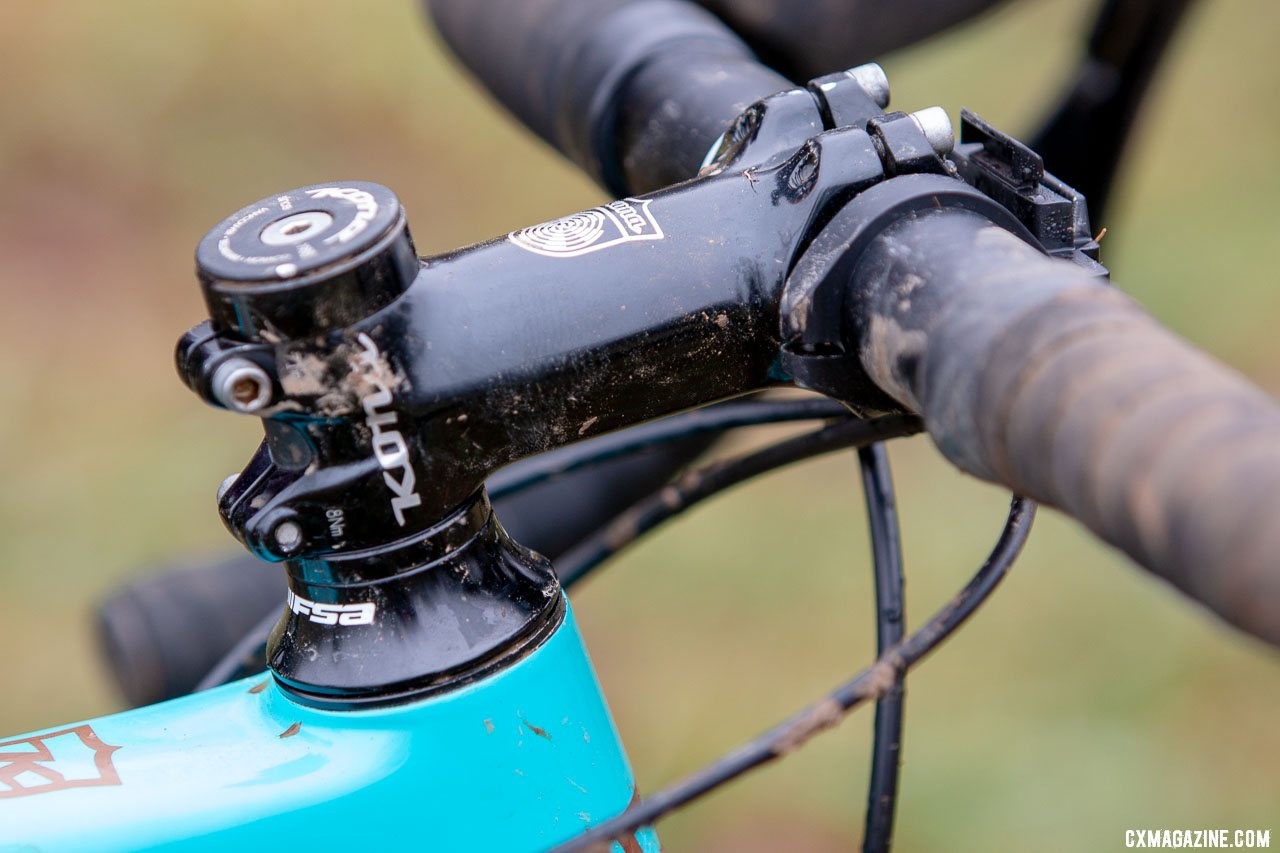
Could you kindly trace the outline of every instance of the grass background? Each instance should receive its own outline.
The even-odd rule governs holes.
[[[385,182],[404,199],[420,250],[436,252],[599,202],[599,191],[497,111],[452,66],[408,0],[170,3],[18,0],[0,12],[0,499],[0,575],[6,602],[0,622],[0,731],[18,732],[119,708],[91,642],[89,614],[103,592],[173,556],[229,548],[212,504],[215,485],[246,460],[259,436],[254,423],[202,407],[174,378],[171,353],[179,333],[203,316],[190,258],[197,238],[228,211],[279,189],[343,176]],[[1060,518],[1046,512],[1021,564],[988,609],[910,679],[899,850],[1116,849],[1129,826],[1280,827],[1280,671],[1275,654],[1223,628]],[[580,620],[645,791],[696,767],[830,686],[867,660],[873,649],[867,546],[854,464],[836,457],[799,467],[699,510],[631,553],[575,596]],[[1175,46],[1175,63],[1160,81],[1132,150],[1103,251],[1117,281],[1174,328],[1280,393],[1280,283],[1276,280],[1280,14],[1270,0],[1204,2]],[[884,58],[898,108],[967,106],[1012,131],[1031,128],[1071,60],[1091,2],[1026,0],[942,39]],[[668,821],[663,833],[672,850],[847,850],[859,834],[871,717],[864,712],[795,756]],[[951,473],[919,439],[893,446],[907,554],[909,616],[923,617],[965,579],[995,536],[1006,500],[998,491]]]

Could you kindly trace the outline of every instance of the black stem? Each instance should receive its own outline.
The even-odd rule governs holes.
[[[850,710],[869,700],[878,699],[892,688],[900,674],[918,663],[972,615],[1004,577],[1028,537],[1035,510],[1033,501],[1015,496],[1002,534],[989,556],[968,584],[924,625],[881,655],[875,663],[816,703],[809,706],[729,754],[671,786],[643,800],[620,815],[602,823],[556,848],[557,853],[592,850],[645,826],[744,773],[795,751],[817,734],[837,725]]]
[[[923,428],[917,417],[892,415],[868,420],[847,419],[764,448],[736,459],[721,461],[687,472],[665,488],[641,500],[557,561],[556,572],[565,588],[570,588],[592,570],[649,531],[712,495],[773,469],[825,453],[916,433]]]
[[[895,496],[886,449],[881,443],[858,449],[869,527],[874,571],[877,618],[877,654],[882,655],[903,638],[905,621],[903,562]],[[877,702],[874,722],[873,751],[868,789],[863,849],[865,853],[881,853],[890,850],[899,778],[905,692],[903,673],[899,672],[894,684]]]

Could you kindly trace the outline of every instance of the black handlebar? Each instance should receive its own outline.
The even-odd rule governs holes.
[[[879,58],[886,52],[914,43],[988,11],[1005,0],[893,0],[892,4],[877,0],[695,0],[730,25],[770,67],[796,79],[805,79]]]
[[[1165,330],[1130,299],[1074,265],[1051,259],[974,213],[947,211],[908,217],[883,232],[866,250],[855,277],[858,290],[848,307],[865,333],[859,343],[862,364],[876,384],[906,407],[924,416],[928,432],[948,459],[970,473],[1066,511],[1103,539],[1233,624],[1273,644],[1280,641],[1280,405],[1240,376]]]
[[[787,80],[758,62],[743,41],[711,14],[680,0],[430,0],[426,5],[445,42],[497,99],[538,135],[562,152],[617,196],[649,191],[686,179],[696,172],[712,143],[747,105],[790,86]]]

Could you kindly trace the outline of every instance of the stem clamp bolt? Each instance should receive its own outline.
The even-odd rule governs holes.
[[[275,543],[282,553],[288,554],[298,549],[303,541],[303,534],[299,525],[295,521],[285,520],[276,525],[272,533]]]
[[[266,371],[250,360],[238,357],[228,359],[217,367],[212,377],[211,388],[213,397],[226,408],[243,413],[253,413],[263,408],[270,402],[272,395],[272,382]]]
[[[225,478],[220,484],[217,490],[216,500],[220,503],[224,497],[238,479],[239,473],[233,473]]]

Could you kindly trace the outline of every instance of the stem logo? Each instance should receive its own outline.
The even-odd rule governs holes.
[[[512,243],[528,251],[549,257],[575,257],[626,242],[663,239],[664,234],[649,209],[650,199],[628,198],[552,221],[511,232],[508,237]]]
[[[384,481],[392,494],[391,507],[398,525],[403,527],[407,522],[403,511],[420,505],[421,500],[415,489],[416,479],[410,460],[408,446],[399,430],[394,428],[398,420],[396,410],[388,408],[393,400],[392,390],[380,379],[381,354],[373,340],[366,333],[360,333],[357,338],[363,350],[357,358],[367,371],[368,381],[374,388],[360,400],[366,416],[366,424],[371,432],[374,454],[383,472]]]
[[[121,785],[121,781],[112,761],[112,754],[121,747],[105,744],[88,724],[22,739],[0,742],[0,799],[45,793],[72,788]]]

